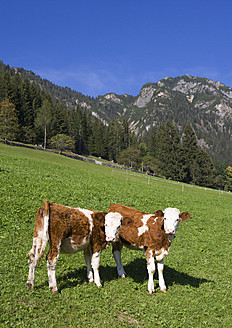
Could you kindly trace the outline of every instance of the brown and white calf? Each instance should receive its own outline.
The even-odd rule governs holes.
[[[111,204],[109,208],[108,213],[112,212],[119,213],[123,216],[122,224],[119,236],[119,241],[113,243],[113,253],[117,268],[118,275],[125,279],[126,274],[121,262],[121,252],[123,245],[131,249],[138,250],[143,250],[146,256],[148,275],[149,275],[148,282],[148,290],[151,295],[154,291],[154,285],[153,276],[155,272],[155,259],[157,264],[159,284],[161,291],[166,292],[166,287],[163,275],[164,264],[163,260],[165,255],[168,255],[170,246],[173,238],[174,238],[179,222],[183,222],[191,216],[187,211],[181,214],[179,210],[175,208],[168,208],[163,211],[157,210],[152,215],[121,204]]]
[[[29,253],[29,273],[27,281],[27,285],[28,289],[32,290],[34,286],[34,279],[35,269],[45,250],[47,242],[49,241],[50,247],[47,256],[47,266],[49,287],[53,293],[57,293],[57,287],[55,275],[56,265],[59,253],[73,254],[80,251],[84,252],[85,261],[87,266],[87,276],[90,283],[94,281],[97,286],[101,287],[99,272],[100,254],[106,245],[105,226],[105,217],[109,221],[110,229],[108,233],[112,236],[107,241],[115,241],[118,235],[122,220],[122,216],[118,213],[108,213],[85,209],[75,208],[69,207],[62,205],[45,201],[43,206],[38,209],[36,217],[32,248]]]

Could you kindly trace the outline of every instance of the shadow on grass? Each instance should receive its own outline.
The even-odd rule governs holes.
[[[184,285],[189,285],[195,288],[199,288],[200,285],[207,282],[213,282],[213,281],[205,279],[194,277],[182,272],[176,271],[175,269],[165,265],[164,270],[164,276],[166,284],[169,287],[175,284]],[[87,282],[87,274],[86,267],[82,267],[82,268],[71,271],[64,275],[57,276],[57,281],[59,286],[59,290],[76,287],[77,285],[81,285]],[[132,278],[136,283],[144,283],[144,281],[147,281],[148,277],[146,265],[146,259],[139,258],[125,265],[124,267],[128,277]],[[104,282],[113,280],[118,279],[116,267],[108,266],[100,266],[100,272],[101,280],[104,287]],[[156,269],[156,273],[153,279],[158,279]]]
[[[0,173],[8,173],[10,171],[3,169],[1,169],[0,167]]]
[[[209,282],[213,282],[214,281],[210,280],[194,277],[182,272],[180,272],[166,265],[164,265],[164,278],[167,286],[171,286],[175,284],[184,285],[190,285],[191,287],[198,288],[203,283]],[[140,283],[143,281],[148,279],[147,269],[146,264],[146,260],[142,258],[138,258],[133,261],[124,267],[126,272],[128,276],[130,276],[135,282]],[[157,269],[156,272],[154,276],[154,279],[158,279]]]

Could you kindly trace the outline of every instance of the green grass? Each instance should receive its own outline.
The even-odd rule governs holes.
[[[0,144],[0,197],[1,201],[0,214],[0,298],[0,327],[231,327],[231,238],[232,194],[225,192],[219,196],[218,191],[184,185],[167,181],[160,179],[150,179],[149,184],[147,176],[125,174],[120,170],[116,170],[86,162],[78,161],[54,154]],[[101,256],[100,273],[104,288],[99,289],[94,285],[87,282],[84,258],[82,252],[71,256],[60,255],[57,266],[57,282],[60,293],[56,295],[51,294],[48,285],[45,256],[36,270],[34,291],[27,291],[26,284],[28,269],[28,253],[31,247],[36,210],[42,205],[45,199],[66,205],[107,211],[110,202],[119,202],[149,212],[171,206],[191,213],[191,218],[180,225],[177,236],[171,247],[170,253],[165,259],[165,278],[168,290],[164,295],[159,290],[156,277],[156,293],[150,296],[147,291],[147,277],[146,262],[142,252],[123,249],[122,258],[128,276],[125,280],[117,278],[116,267],[110,249],[104,250]]]

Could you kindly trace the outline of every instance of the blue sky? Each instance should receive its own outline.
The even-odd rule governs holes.
[[[32,71],[60,86],[67,86],[86,95],[95,96],[109,93],[138,95],[143,84],[150,82],[155,82],[167,76],[175,77],[181,75],[188,74],[220,81],[226,85],[232,87],[232,0],[226,0],[101,0],[42,0],[38,1],[18,0],[2,0],[0,6],[1,10],[0,27],[1,32],[0,49],[0,58],[4,63],[14,67],[22,67]]]

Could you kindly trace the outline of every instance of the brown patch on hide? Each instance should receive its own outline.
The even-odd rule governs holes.
[[[142,220],[144,216],[150,214],[121,204],[111,204],[107,212],[116,212],[120,213],[123,217],[123,221],[120,232],[120,241],[126,246],[130,245],[135,245],[139,247],[146,247],[154,252],[160,251],[163,248],[167,250],[170,246],[170,242],[167,235],[163,229],[163,223],[162,216],[163,218],[163,212],[159,210],[147,220],[146,226],[149,229],[140,235],[138,229],[145,225]],[[162,217],[156,217],[160,214]]]
[[[105,226],[105,215],[108,213],[102,212],[97,212],[93,214],[93,226],[92,243],[93,253],[101,251],[106,245]]]

